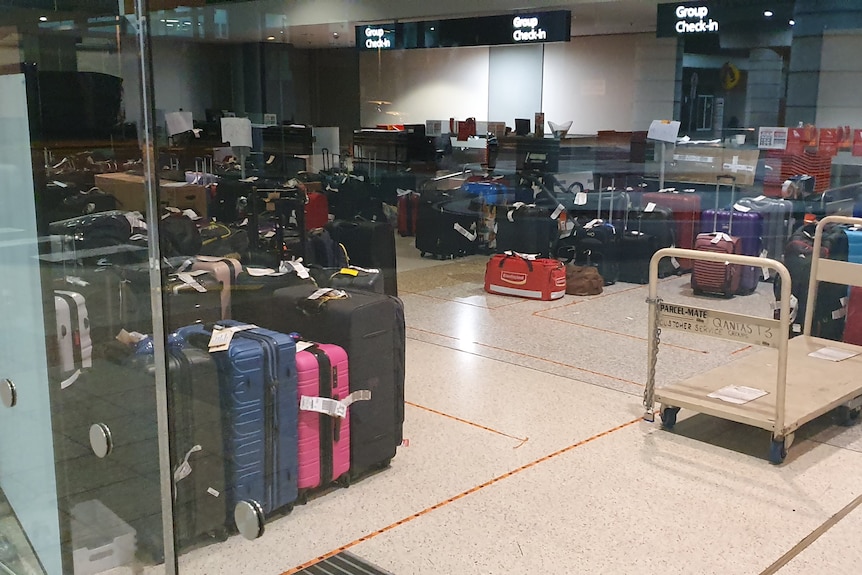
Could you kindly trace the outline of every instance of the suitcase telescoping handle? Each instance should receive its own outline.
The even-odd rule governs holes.
[[[723,180],[731,186],[731,199],[730,203],[731,207],[728,222],[728,235],[732,235],[733,211],[733,206],[735,202],[735,188],[736,178],[734,175],[726,174],[716,176],[716,194],[714,214],[714,232],[717,232],[717,219],[719,208],[719,203],[720,189]]]

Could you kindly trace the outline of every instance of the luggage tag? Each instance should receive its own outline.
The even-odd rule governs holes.
[[[769,268],[767,267],[763,267],[761,268],[762,272],[762,276],[764,280],[768,280],[769,278]],[[760,254],[761,259],[762,258],[768,258],[768,250],[764,248]]]
[[[274,155],[270,155],[268,159],[266,161],[266,165],[270,165],[274,162],[276,158]]]
[[[764,195],[760,195],[758,196],[753,198],[754,201],[762,201],[766,199],[766,196]]]
[[[597,218],[592,220],[586,224],[584,226],[585,229],[591,229],[595,226],[600,224],[604,222],[602,219]]]
[[[740,212],[746,213],[751,211],[751,208],[746,206],[741,205],[737,203],[733,205],[733,209]]]
[[[400,197],[408,195],[415,192],[413,190],[397,188],[396,193],[397,197]]]
[[[183,460],[174,472],[174,481],[175,485],[180,481],[189,476],[192,472],[192,468],[189,462],[189,459],[193,453],[199,452],[203,449],[199,444],[192,447],[185,455]]]
[[[52,182],[50,182],[56,186],[63,188],[68,188],[68,184],[56,180],[52,180]]]
[[[644,207],[643,212],[646,213],[652,213],[655,209],[657,207],[655,203],[654,202],[650,202]]]
[[[363,272],[370,273],[380,273],[380,270],[376,268],[365,268],[358,266],[350,266],[351,267],[345,269],[349,269],[356,270]],[[346,268],[342,268],[342,270],[344,269]]]
[[[233,337],[235,333],[246,330],[258,327],[252,324],[247,325],[227,327],[215,326],[212,332],[210,340],[208,344],[208,350],[210,353],[228,350]]]
[[[176,274],[177,279],[188,285],[197,291],[201,293],[206,293],[207,289],[196,280],[195,281],[195,277],[207,272],[200,270],[199,271],[189,272],[181,272]]]
[[[76,286],[85,287],[91,284],[88,282],[81,278],[76,276],[65,276],[65,282]]]
[[[473,232],[472,233],[456,222],[453,226],[453,230],[454,229],[470,241],[472,242],[475,241],[478,235],[477,233]]]
[[[583,191],[580,191],[575,194],[574,204],[577,205],[581,205],[581,206],[586,204],[588,200],[587,193]]]
[[[252,183],[260,179],[256,176],[251,176],[246,178],[238,180],[239,181],[245,183]]]
[[[305,411],[311,411],[334,417],[342,418],[346,417],[348,409],[352,404],[358,401],[366,401],[371,400],[372,394],[370,390],[357,390],[341,400],[311,396],[302,396],[300,402],[300,410]]]
[[[200,217],[194,210],[190,209],[186,209],[181,212],[182,214],[192,220],[197,220],[201,219],[201,215]]]
[[[565,210],[565,206],[561,205],[563,204],[558,204],[558,205],[555,210],[554,210],[550,216],[551,220],[557,220],[560,216]]]
[[[716,232],[714,237],[711,241],[710,243],[715,244],[717,244],[723,240],[726,241],[732,241],[732,238],[728,235],[722,232]]]
[[[307,297],[308,300],[316,300],[326,296],[328,297],[325,299],[341,299],[350,297],[345,291],[332,288],[320,288]]]
[[[302,258],[292,260],[279,262],[279,273],[286,273],[295,272],[300,279],[308,279],[310,275],[309,269],[302,264]]]

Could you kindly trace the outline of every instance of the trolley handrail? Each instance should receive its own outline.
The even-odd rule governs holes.
[[[686,258],[692,260],[697,260],[758,267],[775,270],[781,279],[781,293],[779,305],[779,319],[778,360],[776,380],[776,391],[774,433],[778,435],[783,434],[785,415],[788,344],[790,325],[791,280],[789,271],[781,262],[768,258],[700,251],[680,248],[664,248],[657,251],[650,260],[648,302],[650,307],[648,341],[648,359],[650,363],[657,352],[656,329],[657,311],[658,264],[664,257]],[[648,367],[648,373],[644,403],[646,411],[645,418],[651,420],[654,409],[655,372]],[[812,262],[812,279],[815,275],[814,262]],[[818,226],[818,238],[823,234]],[[759,317],[746,314],[739,314],[754,318]],[[819,245],[814,247],[819,254]],[[861,225],[862,219],[857,219]]]
[[[807,298],[803,332],[806,336],[810,336],[817,296],[817,284],[821,281],[825,281],[821,277],[820,263],[823,231],[826,225],[832,223],[862,226],[862,218],[833,215],[822,218],[816,225]],[[839,269],[845,266],[848,272],[845,285],[862,286],[862,276],[858,276],[854,282],[853,267],[862,265],[850,262],[829,260],[830,266]]]

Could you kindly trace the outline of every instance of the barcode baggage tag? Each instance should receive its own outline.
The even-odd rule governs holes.
[[[477,237],[477,233],[472,233],[466,229],[458,223],[453,224],[453,228],[470,241],[475,241]]]
[[[587,193],[582,191],[583,192],[580,192],[576,193],[574,201],[575,206],[576,205],[584,205],[586,204],[588,199],[587,197]]]
[[[760,195],[752,199],[755,201],[762,201],[766,199],[766,196],[764,195]]]
[[[565,209],[565,208],[562,204],[558,204],[557,208],[556,208],[550,216],[552,220],[554,220],[558,219]]]
[[[746,213],[751,211],[751,207],[741,205],[737,203],[733,205],[733,209],[741,212]]]
[[[208,346],[208,351],[211,352],[227,351],[234,335],[237,332],[255,328],[258,326],[251,324],[228,327],[227,328],[216,326],[212,333]]]
[[[594,219],[583,226],[586,229],[590,229],[599,224],[603,223],[603,220],[599,219]]]
[[[200,273],[192,272],[183,272],[176,274],[177,279],[201,293],[206,293],[207,289],[196,280],[193,278],[197,275],[200,275]]]
[[[764,267],[760,268],[762,269],[762,275],[764,280],[768,280],[769,278],[769,268],[764,266]],[[761,258],[767,258],[768,256],[768,251],[765,249],[763,249],[760,255]]]
[[[657,206],[654,202],[650,202],[644,207],[643,212],[646,213],[650,213],[654,211]]]

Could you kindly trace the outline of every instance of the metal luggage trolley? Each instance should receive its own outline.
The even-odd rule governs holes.
[[[654,403],[659,402],[662,425],[666,430],[674,427],[679,409],[684,408],[772,431],[769,461],[774,464],[782,464],[798,427],[836,408],[840,408],[846,425],[859,418],[862,404],[862,347],[810,336],[818,282],[831,282],[845,285],[862,286],[862,264],[820,258],[823,228],[828,223],[862,225],[862,218],[829,215],[819,222],[816,229],[803,334],[792,339],[788,339],[790,319],[790,275],[784,265],[775,260],[746,256],[721,254],[674,248],[659,249],[650,262],[648,374],[644,396],[645,420],[654,421]],[[657,273],[659,261],[665,257],[679,257],[769,268],[777,271],[782,280],[779,320],[670,303],[657,298]],[[655,382],[658,349],[661,329],[670,329],[744,342],[766,348],[680,382],[656,389]],[[741,405],[708,396],[728,385],[743,383],[767,393]],[[830,361],[808,355],[824,348],[859,354],[840,361]]]

